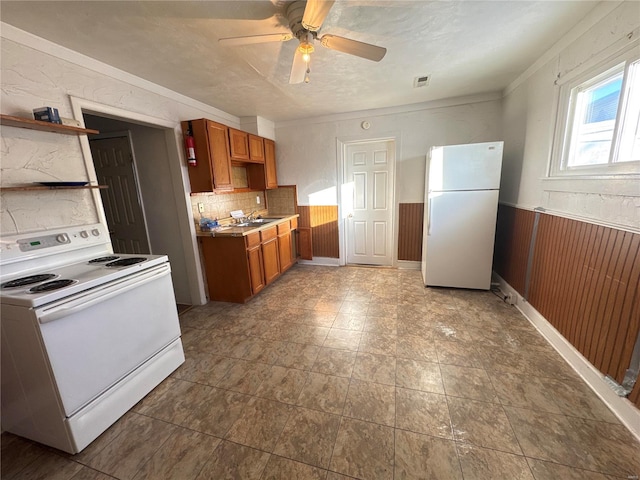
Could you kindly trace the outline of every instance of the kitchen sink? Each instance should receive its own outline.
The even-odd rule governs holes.
[[[272,222],[278,219],[266,218],[258,218],[260,219],[256,219],[249,222],[251,224],[263,224]]]
[[[273,219],[264,218],[260,219],[256,219],[248,222],[239,223],[234,225],[234,226],[239,227],[259,227],[271,222],[272,222],[278,219]]]

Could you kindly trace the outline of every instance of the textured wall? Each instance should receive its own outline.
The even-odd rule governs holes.
[[[552,146],[558,88],[554,83],[558,77],[584,67],[585,63],[601,61],[604,52],[618,42],[618,46],[625,45],[629,33],[640,26],[638,2],[623,2],[618,7],[539,68],[534,74],[507,94],[503,100],[503,128],[505,144],[505,161],[501,201],[529,208],[540,206],[555,211],[633,229],[640,229],[640,189],[637,184],[637,179],[597,180],[580,179],[555,181],[546,179]],[[605,184],[614,182],[615,186],[607,189]]]
[[[419,110],[391,113],[384,111],[356,112],[348,118],[338,117],[308,119],[285,124],[276,124],[278,172],[279,183],[298,185],[298,202],[302,205],[328,205],[337,203],[337,173],[338,166],[337,141],[376,139],[394,136],[398,137],[396,164],[396,203],[423,202],[426,153],[431,146],[501,140],[501,100],[492,100],[445,107],[431,108],[425,107]],[[366,119],[371,125],[370,130],[363,130],[360,125]]]
[[[30,117],[33,108],[46,105],[58,108],[61,116],[73,118],[70,95],[175,123],[178,135],[180,119],[205,117],[222,120],[229,124],[229,115],[207,107],[197,108],[192,105],[197,102],[183,102],[154,92],[44,52],[5,38],[4,30],[1,42],[1,63],[2,89],[0,93],[1,112],[5,114]],[[3,126],[1,133],[2,185],[7,186],[42,181],[90,181],[90,174],[86,168],[78,137]],[[97,210],[89,190],[63,190],[52,192],[2,193],[2,205],[0,209],[0,234],[22,233],[99,221]],[[44,50],[52,45],[42,42]]]
[[[298,205],[319,206],[338,205],[338,161],[337,142],[395,137],[397,141],[395,199],[397,212],[401,203],[420,203],[424,201],[424,184],[426,155],[429,148],[435,145],[467,143],[501,140],[501,100],[487,100],[474,103],[428,108],[407,107],[405,112],[400,107],[392,112],[386,111],[355,112],[347,117],[313,118],[293,123],[276,125],[278,177],[280,183],[298,185]],[[338,257],[338,239],[332,240],[331,247],[322,256]],[[393,248],[397,251],[399,226],[396,218],[396,228]],[[314,255],[318,255],[316,242],[318,235],[314,229],[313,242]],[[371,125],[370,130],[363,130],[360,125],[366,119]],[[338,235],[336,219],[331,235]]]

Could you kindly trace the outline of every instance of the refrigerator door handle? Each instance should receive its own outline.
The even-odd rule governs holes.
[[[428,202],[427,209],[427,236],[431,236],[431,207],[432,203],[428,195],[427,200],[427,204]]]

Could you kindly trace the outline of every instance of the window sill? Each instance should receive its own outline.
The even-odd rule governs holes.
[[[568,176],[548,177],[542,179],[543,191],[570,193],[599,194],[615,196],[640,197],[640,175],[625,175],[623,176]]]

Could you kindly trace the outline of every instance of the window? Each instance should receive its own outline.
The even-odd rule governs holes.
[[[560,100],[558,112],[557,130],[554,145],[554,161],[552,165],[552,175],[590,175],[640,173],[640,56],[636,47],[618,55],[599,68],[593,68],[563,84],[560,89]]]

